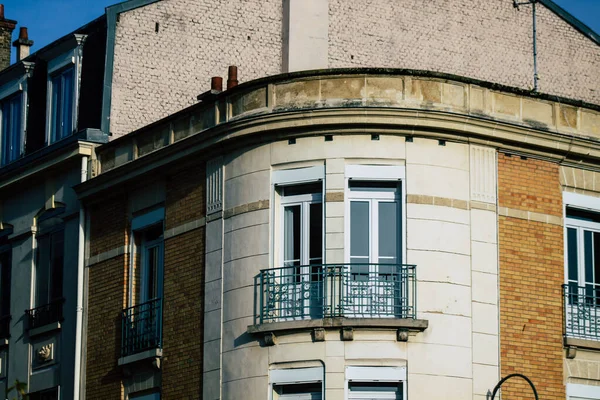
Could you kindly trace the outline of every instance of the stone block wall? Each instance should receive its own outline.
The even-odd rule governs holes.
[[[500,296],[500,310],[501,376],[513,373],[522,373],[529,377],[535,385],[541,398],[550,399],[564,399],[562,329],[562,295],[561,286],[564,280],[562,209],[562,193],[559,181],[559,166],[549,162],[499,154],[498,158],[499,228]],[[503,395],[508,398],[518,398],[531,390],[525,381],[514,379],[503,385]]]

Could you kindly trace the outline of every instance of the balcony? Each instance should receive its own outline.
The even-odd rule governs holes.
[[[27,310],[25,312],[27,316],[29,335],[33,336],[39,333],[44,333],[50,330],[58,329],[60,328],[60,324],[63,320],[63,309],[64,297],[53,301],[50,303],[42,306]]]
[[[122,311],[122,330],[121,357],[125,358],[132,355],[162,348],[162,298],[157,298],[141,304],[130,307]]]
[[[575,345],[579,347],[584,347],[600,349],[600,291],[592,286],[582,287],[571,284],[569,285],[563,285],[564,313],[565,323],[564,327],[565,331],[565,340],[567,345]]]
[[[351,328],[361,326],[423,331],[427,326],[427,321],[416,319],[416,266],[399,264],[357,264],[338,264],[295,266],[262,270],[255,280],[257,310],[255,325],[248,327],[248,333],[259,333],[307,328],[327,328],[332,327]]]

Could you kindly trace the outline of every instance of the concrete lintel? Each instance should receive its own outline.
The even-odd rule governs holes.
[[[122,366],[146,360],[159,358],[162,357],[162,349],[158,348],[156,349],[152,349],[144,351],[127,356],[119,358],[118,363],[119,366]]]

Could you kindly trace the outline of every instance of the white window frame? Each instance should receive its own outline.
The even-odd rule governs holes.
[[[283,267],[283,261],[284,257],[283,253],[283,204],[294,201],[293,196],[298,201],[303,200],[302,196],[308,196],[304,201],[309,201],[308,195],[292,196],[288,199],[278,194],[277,189],[281,187],[322,182],[322,188],[321,196],[322,210],[322,263],[326,263],[325,253],[325,169],[323,165],[293,169],[277,170],[272,172],[271,177],[271,204],[273,204],[271,218],[274,223],[272,224],[271,241],[271,246],[270,268]]]
[[[79,86],[81,65],[80,46],[76,47],[54,58],[48,62],[47,79],[46,114],[46,144],[51,144],[71,136],[77,127],[78,113],[78,109],[80,90]],[[52,139],[52,118],[53,112],[52,105],[53,89],[52,80],[54,76],[63,72],[69,68],[73,68],[73,85],[71,97],[72,98],[71,111],[71,134],[56,140]]]
[[[322,389],[321,398],[325,399],[324,376],[324,367],[305,367],[303,368],[275,369],[269,370],[268,400],[273,400],[275,386],[290,384],[297,384],[320,383]]]
[[[0,87],[0,103],[1,103],[16,95],[20,94],[21,98],[20,111],[20,130],[19,134],[20,138],[20,144],[19,155],[16,159],[1,163],[4,158],[4,154],[1,154],[4,144],[4,138],[1,134],[4,128],[2,125],[3,118],[2,114],[2,110],[0,107],[0,167],[7,165],[19,159],[23,155],[24,151],[27,116],[26,114],[28,101],[27,84],[27,79],[28,75],[25,75],[19,79],[11,81]]]
[[[398,182],[400,186],[400,193],[398,193],[396,198],[400,201],[400,210],[401,214],[400,223],[401,224],[399,232],[401,238],[400,253],[398,259],[398,264],[406,264],[406,186],[405,167],[393,165],[346,165],[345,170],[345,217],[344,258],[346,263],[350,263],[350,204],[351,200],[361,198],[370,199],[374,197],[367,191],[363,193],[359,193],[350,189],[350,181],[355,180],[369,182]],[[386,197],[391,197],[392,193],[378,192],[372,192],[378,195],[382,194]]]
[[[600,400],[600,387],[580,384],[567,383],[566,388],[567,399],[570,400],[580,399],[593,400]]]
[[[381,383],[402,383],[402,400],[407,400],[407,389],[406,378],[407,376],[406,367],[382,367],[360,366],[347,366],[345,373],[345,399],[351,399],[350,386],[350,382]]]
[[[130,278],[134,276],[135,267],[133,255],[138,251],[137,247],[135,243],[135,237],[149,228],[155,225],[164,223],[165,212],[164,207],[161,207],[135,217],[131,220],[130,243],[130,252],[129,271],[128,294],[127,305],[131,307],[149,300],[147,294],[148,289],[143,284],[140,288],[140,299],[133,300],[133,283]],[[146,242],[142,241],[140,252],[140,266],[141,270],[140,285],[147,273],[148,267],[146,263],[145,250],[150,247],[159,245],[159,255],[162,264],[158,273],[157,282],[159,294],[163,296],[164,262],[164,239],[162,238]]]

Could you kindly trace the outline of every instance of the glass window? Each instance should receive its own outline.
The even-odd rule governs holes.
[[[51,76],[51,101],[50,110],[51,114],[50,123],[50,143],[54,142],[69,136],[73,133],[73,104],[74,82],[74,67],[69,67],[56,74]]]
[[[402,394],[403,392],[401,382],[349,382],[349,400],[403,400]]]
[[[59,391],[58,387],[50,389],[31,393],[27,395],[27,399],[32,400],[58,400],[59,396]]]
[[[134,264],[133,279],[130,284],[134,290],[132,294],[133,295],[132,304],[139,304],[162,298],[163,278],[163,260],[164,256],[163,241],[163,223],[162,222],[153,225],[142,230],[134,231],[134,237],[136,248],[136,254],[134,258]]]
[[[35,284],[35,306],[38,307],[62,300],[64,248],[64,230],[59,231],[44,235],[39,237],[37,243],[37,254]]]
[[[322,400],[322,382],[315,382],[313,383],[285,384],[273,385],[273,400]]]
[[[9,332],[11,315],[10,307],[11,283],[11,250],[0,252],[0,338],[5,338],[9,336]]]
[[[22,94],[18,93],[1,101],[0,106],[2,115],[1,122],[1,165],[5,165],[21,157],[23,140],[22,113]]]

